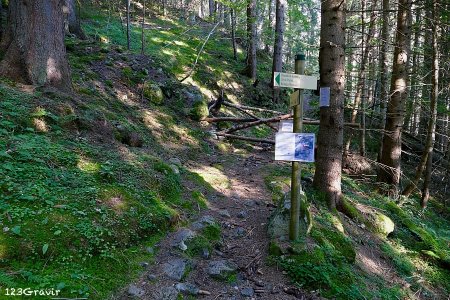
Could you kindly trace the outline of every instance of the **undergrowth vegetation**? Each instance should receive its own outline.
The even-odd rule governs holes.
[[[444,299],[450,292],[449,280],[450,274],[448,262],[450,235],[449,210],[433,200],[425,211],[420,211],[419,200],[414,198],[404,199],[397,203],[376,193],[370,181],[363,182],[344,176],[343,190],[350,206],[357,203],[378,209],[394,221],[396,229],[386,237],[375,232],[370,233],[364,223],[363,216],[350,214],[350,218],[340,213],[329,213],[322,196],[310,186],[308,182],[303,182],[309,200],[313,206],[314,225],[309,237],[294,244],[294,249],[271,256],[271,261],[284,269],[295,284],[302,288],[317,292],[324,297],[338,299],[398,299],[411,298],[419,292],[423,299]],[[265,183],[274,195],[274,199],[279,199],[288,189],[290,170],[287,166],[276,168],[270,167],[266,169]],[[309,177],[311,170],[307,168],[303,177]],[[385,273],[384,268],[391,270]],[[376,269],[371,269],[375,263]]]

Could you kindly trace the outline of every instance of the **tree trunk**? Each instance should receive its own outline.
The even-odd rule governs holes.
[[[382,166],[378,171],[377,181],[390,185],[388,192],[390,192],[397,196],[401,172],[400,161],[401,163],[401,138],[404,114],[404,109],[407,92],[407,82],[408,78],[407,69],[407,65],[409,52],[410,30],[409,25],[411,10],[411,0],[399,0],[397,22],[397,30],[393,62],[393,73],[391,81],[390,93],[390,97],[386,114],[385,133],[383,137],[382,148],[382,153],[380,162]]]
[[[131,31],[130,24],[130,0],[126,0],[126,10],[127,28],[127,49],[130,50],[130,29]]]
[[[146,0],[143,0],[143,5],[142,20],[141,37],[141,54],[144,55],[145,51],[145,37],[144,32],[145,26],[145,22],[146,4]]]
[[[256,31],[256,0],[247,0],[247,36],[248,40],[247,45],[247,57],[246,68],[244,73],[249,77],[254,80],[256,80],[257,73],[256,70],[257,63],[256,56],[256,38],[257,40]]]
[[[234,8],[230,8],[231,18],[231,28],[232,38],[233,54],[234,60],[237,60],[237,48],[235,35],[236,25],[236,21],[235,10]]]
[[[276,15],[275,36],[274,49],[272,71],[271,82],[271,86],[273,89],[273,103],[280,103],[280,88],[274,88],[274,72],[281,72],[282,70],[283,40],[285,25],[285,12],[286,0],[276,0]]]
[[[360,102],[364,99],[363,98],[365,82],[365,76],[367,61],[369,56],[370,48],[366,46],[373,37],[375,26],[374,27],[376,14],[373,11],[371,18],[369,27],[369,31],[364,42],[364,25],[362,27],[362,31],[363,35],[362,40],[362,45],[361,49],[362,59],[360,64],[360,68],[358,74],[358,81],[357,86],[353,108],[351,116],[351,123],[355,123],[356,121],[359,107],[361,107],[362,113],[364,113],[363,108],[363,103]],[[347,139],[344,150],[344,156],[346,156],[350,149],[351,140],[353,136],[353,132],[351,131]],[[362,16],[362,24],[364,24],[364,18]],[[364,11],[364,7],[363,5],[362,11]],[[364,145],[361,146],[364,147]]]
[[[215,11],[215,1],[213,0],[209,0],[209,15],[212,19],[214,17]]]
[[[431,180],[432,171],[433,151],[435,139],[437,111],[437,104],[439,93],[439,60],[438,37],[438,27],[439,19],[437,10],[438,0],[433,0],[433,5],[432,20],[434,21],[434,25],[432,28],[432,46],[433,50],[432,61],[433,66],[432,73],[432,91],[430,106],[430,117],[428,127],[428,131],[426,145],[426,150],[423,155],[425,157],[427,152],[427,165],[425,178],[422,192],[421,203],[422,209],[427,206],[429,195],[429,188]]]
[[[80,39],[84,40],[87,39],[87,38],[81,27],[81,23],[77,11],[75,0],[65,0],[65,4],[63,9],[65,13],[66,23],[66,31],[76,36]]]
[[[0,63],[0,76],[11,78],[13,80],[28,84],[53,86],[63,90],[71,90],[70,70],[67,60],[64,42],[64,27],[63,2],[58,0],[39,1],[33,0],[9,0],[8,18],[9,22],[7,27],[0,47],[4,55],[3,59]]]
[[[345,43],[345,0],[322,0],[322,13],[319,61],[321,87],[330,87],[330,107],[320,107],[320,125],[317,140],[318,149],[317,147],[316,169],[314,179],[314,186],[319,190],[325,193],[329,207],[333,209],[340,206],[341,202],[341,172],[343,140],[344,94],[345,84],[345,55],[344,51]]]
[[[379,128],[381,129],[380,148],[379,147],[378,160],[382,159],[381,158],[382,152],[382,142],[384,134],[384,130],[386,119],[386,110],[388,98],[388,66],[389,60],[387,55],[389,42],[389,0],[383,0],[382,5],[383,13],[383,17],[381,33],[380,66],[379,64],[380,74],[380,112],[381,120]]]
[[[274,0],[269,0],[268,15],[268,25],[267,27],[268,37],[267,37],[269,41],[271,41],[273,37],[273,25],[274,27],[273,20],[273,4]],[[265,45],[265,52],[270,55],[270,51],[269,46],[270,42],[267,42]]]
[[[3,34],[3,5],[1,0],[0,2],[0,41],[2,40]]]

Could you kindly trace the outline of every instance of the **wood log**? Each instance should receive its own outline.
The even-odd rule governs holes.
[[[246,106],[232,103],[227,101],[226,101],[222,104],[229,107],[238,108],[254,111],[265,112],[276,114],[282,114],[282,112],[272,110],[268,109],[261,108],[255,107]]]
[[[247,118],[229,117],[209,117],[204,119],[204,121],[206,121],[210,123],[223,122],[235,122],[239,123],[246,122],[252,122],[259,119],[255,118]]]
[[[237,125],[224,132],[226,133],[230,133],[247,128],[259,125],[265,123],[270,123],[288,119],[292,117],[292,114],[284,114],[286,115],[282,115],[267,119],[262,119],[244,124]]]
[[[227,138],[233,139],[237,139],[242,140],[256,142],[269,144],[274,145],[275,143],[275,141],[274,140],[264,139],[249,137],[242,136],[224,133],[222,132],[217,132],[216,135],[219,136],[223,136]]]

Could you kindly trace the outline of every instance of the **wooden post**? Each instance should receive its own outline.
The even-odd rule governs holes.
[[[289,240],[297,240],[299,235],[300,218],[304,219],[304,216],[300,216],[301,194],[302,189],[300,179],[301,181],[301,164],[298,162],[292,162],[291,191],[291,208],[290,212],[289,235]],[[298,133],[302,132],[303,122],[303,90],[299,88],[299,103],[293,107],[293,132]],[[305,68],[305,54],[298,54],[295,58],[295,74],[303,75]]]

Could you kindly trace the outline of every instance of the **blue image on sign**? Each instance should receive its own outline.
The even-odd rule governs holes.
[[[308,162],[314,162],[314,150],[315,138],[314,134],[297,134],[295,137],[295,153],[294,155],[295,161]]]

